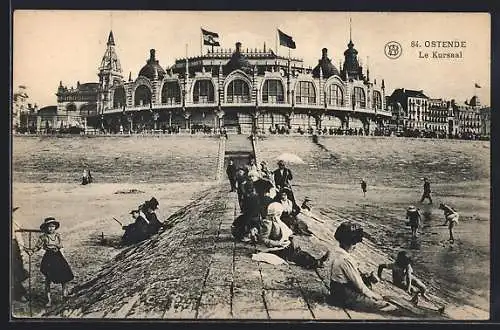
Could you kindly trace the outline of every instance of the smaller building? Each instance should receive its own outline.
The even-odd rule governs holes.
[[[481,138],[490,139],[491,135],[491,108],[489,107],[484,107],[479,110],[480,114],[481,122],[481,124],[480,132]]]
[[[453,112],[454,121],[453,123],[453,127],[450,128],[450,132],[455,136],[465,138],[478,138],[481,133],[481,120],[480,107],[481,107],[479,99],[477,96],[473,96],[470,100],[463,103],[459,103],[454,100],[451,101]]]
[[[428,100],[428,109],[426,117],[424,118],[425,122],[425,127],[426,131],[430,131],[435,133],[444,135],[448,134],[448,114],[450,106],[450,102],[442,99],[432,99],[432,98]]]
[[[402,121],[404,129],[412,129],[425,130],[426,119],[428,116],[429,97],[424,94],[422,90],[413,90],[402,88],[394,90],[389,99],[392,106],[392,110],[396,112],[393,116],[397,118],[396,121]],[[404,114],[402,120],[400,112],[402,107]]]

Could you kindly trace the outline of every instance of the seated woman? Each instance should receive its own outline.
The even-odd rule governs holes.
[[[290,261],[306,269],[313,269],[323,267],[324,262],[328,259],[329,252],[327,252],[320,258],[316,258],[310,254],[302,250],[298,247],[295,247],[293,243],[292,232],[280,219],[283,211],[283,207],[280,203],[274,202],[268,206],[267,217],[262,222],[262,227],[258,238],[259,242],[267,247],[266,253],[267,252],[275,254],[285,260]]]
[[[301,211],[299,206],[290,199],[290,195],[291,191],[289,188],[283,188],[277,197],[277,201],[282,204],[283,208],[281,219],[286,225],[292,229],[295,234],[300,235],[304,235],[309,236],[313,234],[308,228],[307,224],[303,221],[297,218],[297,216]]]
[[[331,303],[341,307],[353,308],[365,310],[379,309],[388,305],[383,302],[382,296],[368,288],[364,281],[355,261],[351,254],[356,244],[361,242],[363,237],[363,229],[350,221],[345,221],[337,229],[334,235],[335,239],[339,242],[340,250],[334,256],[331,264],[329,268],[330,288],[330,295]]]
[[[413,276],[413,270],[411,264],[412,263],[411,259],[407,256],[405,251],[400,251],[394,263],[384,264],[379,265],[378,270],[378,277],[381,278],[382,272],[385,269],[392,269],[392,278],[393,284],[401,288],[406,290],[409,294],[416,293],[414,302],[418,301],[418,294],[427,299],[429,298],[425,295],[426,289],[425,285],[417,278]],[[412,291],[415,287],[416,292]]]
[[[150,237],[149,222],[143,212],[139,210],[132,210],[130,213],[134,221],[134,222],[121,228],[125,231],[121,239],[121,245],[129,245],[137,243],[142,241]]]

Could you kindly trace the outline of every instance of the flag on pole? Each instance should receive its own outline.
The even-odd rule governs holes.
[[[280,30],[278,28],[279,39],[280,45],[293,49],[296,49],[296,45],[292,37],[284,33]]]
[[[475,88],[481,88],[481,86],[479,84],[475,83]]]
[[[204,45],[215,46],[220,46],[220,44],[218,40],[219,36],[218,33],[212,32],[205,30],[203,28],[201,29],[203,38],[203,43]]]

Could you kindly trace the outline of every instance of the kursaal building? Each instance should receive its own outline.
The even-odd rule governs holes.
[[[128,79],[124,79],[122,68],[116,51],[113,33],[109,33],[106,49],[99,68],[99,84],[93,84],[96,102],[93,111],[89,111],[92,101],[79,102],[79,89],[69,89],[60,85],[58,91],[58,112],[69,115],[73,113],[88,125],[97,126],[116,132],[120,126],[126,130],[149,129],[160,129],[164,127],[178,127],[181,131],[201,126],[208,127],[216,131],[224,127],[228,132],[269,134],[270,130],[285,128],[292,132],[336,128],[362,130],[366,133],[385,125],[391,117],[385,106],[386,98],[384,80],[379,82],[370,80],[368,69],[364,71],[358,60],[358,53],[351,39],[344,53],[344,60],[340,70],[330,61],[327,48],[323,48],[318,64],[313,68],[306,68],[301,59],[279,56],[271,49],[243,49],[241,43],[237,42],[233,51],[213,47],[201,56],[178,59],[171,67],[162,67],[154,49],[150,50],[149,57],[134,81],[129,73]],[[220,45],[214,38],[207,38],[205,44]],[[287,39],[283,42],[280,37],[280,44],[293,48]],[[218,34],[204,31],[214,37]]]

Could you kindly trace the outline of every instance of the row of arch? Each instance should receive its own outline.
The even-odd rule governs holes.
[[[249,82],[240,78],[232,79],[226,86],[225,91],[225,103],[251,103],[251,90]],[[285,91],[283,83],[280,79],[275,79],[269,78],[264,81],[261,90],[261,95],[262,103],[271,103],[276,104],[285,103]],[[215,103],[215,86],[211,79],[198,79],[193,86],[192,91],[193,103],[198,104]],[[294,91],[294,98],[295,104],[317,104],[317,93],[315,85],[310,81],[297,81]],[[180,104],[182,99],[180,84],[178,81],[167,81],[162,85],[160,103],[163,104]],[[328,105],[335,106],[345,106],[345,91],[344,87],[337,83],[331,83],[326,86],[325,91],[325,101]],[[143,83],[139,83],[134,92],[134,106],[140,106],[152,103],[152,92],[150,87]],[[354,92],[352,96],[352,103],[359,108],[366,108],[367,102],[366,94],[364,89],[360,87],[354,87]],[[120,86],[115,89],[113,95],[113,108],[120,108],[124,106],[126,101],[126,95],[124,87]],[[378,109],[382,109],[382,94],[378,91],[373,91],[373,108]]]

